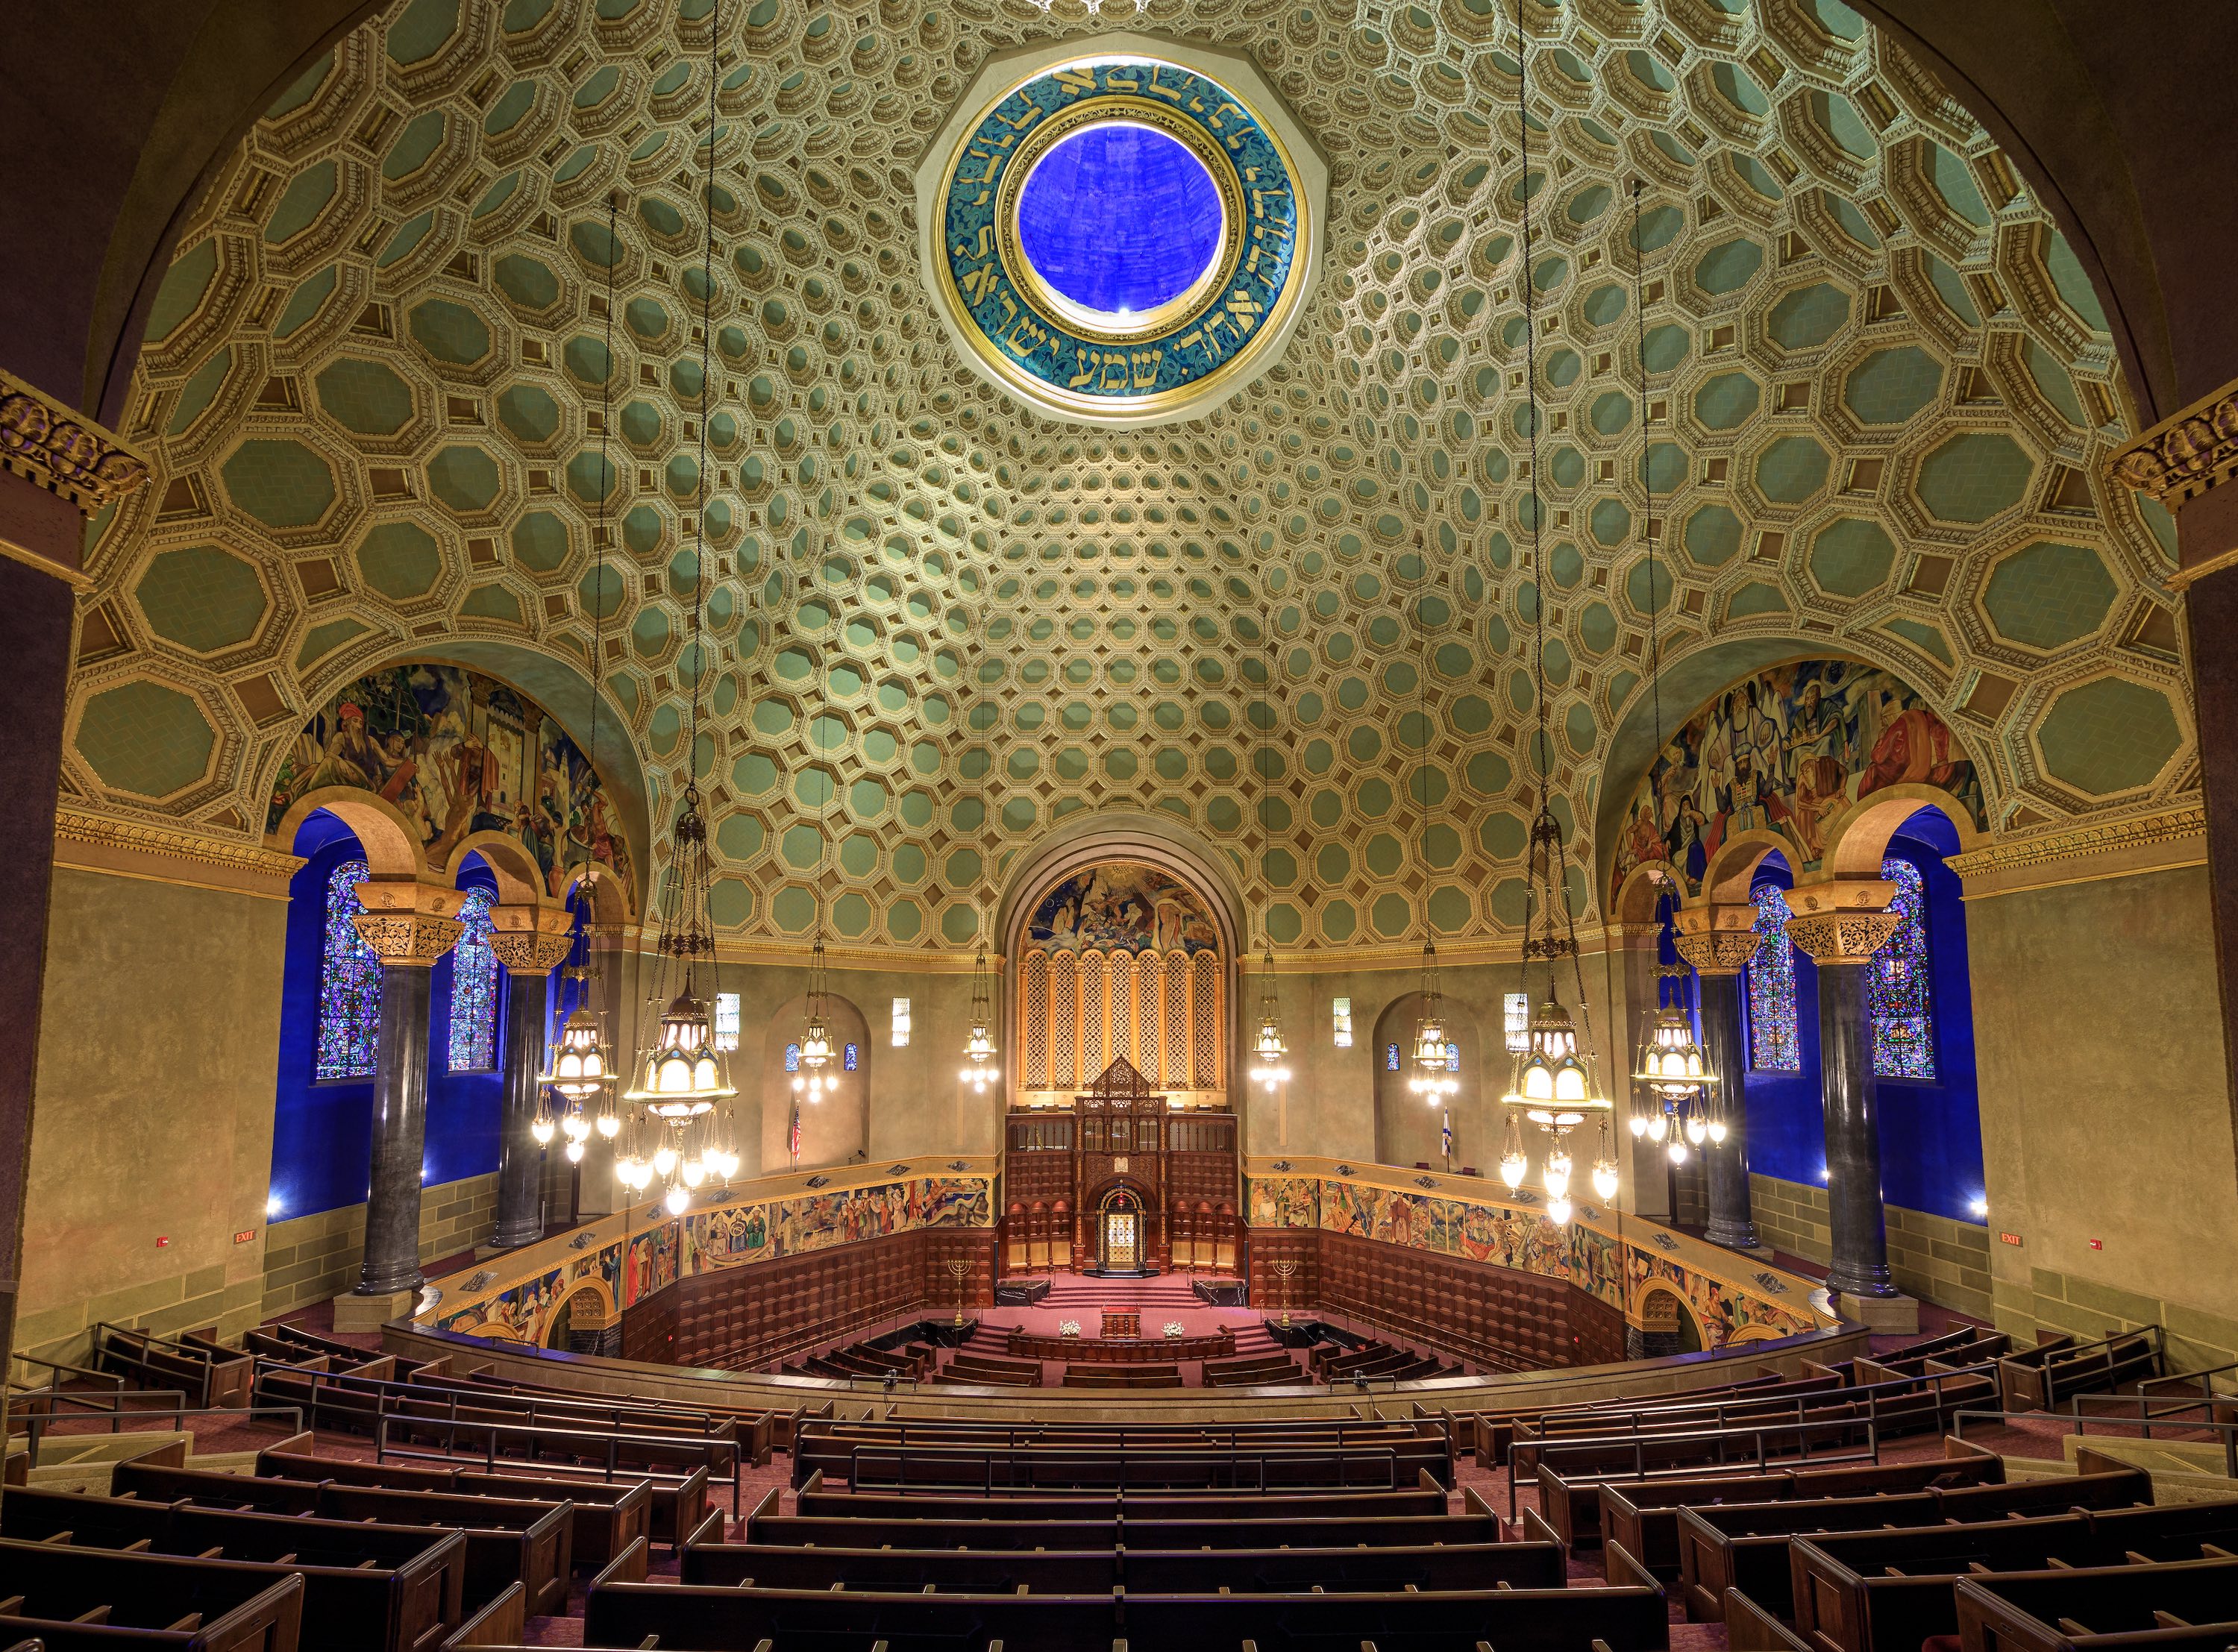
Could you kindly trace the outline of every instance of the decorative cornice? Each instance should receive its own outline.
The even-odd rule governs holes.
[[[54,859],[58,865],[118,876],[284,899],[294,874],[306,862],[300,857],[249,842],[211,836],[185,827],[108,816],[64,805],[56,814]]]
[[[2205,862],[2207,823],[2203,802],[2192,802],[2169,808],[2076,825],[2054,827],[1999,841],[1946,858],[1945,864],[1965,882],[1967,900],[2038,888],[2107,879],[2202,864]]]
[[[20,476],[61,496],[89,514],[135,492],[146,484],[151,473],[149,464],[112,433],[9,373],[0,369],[0,463]]]
[[[2149,494],[2174,507],[2229,479],[2238,470],[2238,381],[2212,393],[2150,428],[2109,459],[2108,473],[2115,482]]]
[[[2049,830],[2028,836],[2005,840],[1944,858],[1947,867],[1963,879],[1980,874],[2082,859],[2105,852],[2204,838],[2207,829],[2204,803],[2195,803],[2151,813]]]

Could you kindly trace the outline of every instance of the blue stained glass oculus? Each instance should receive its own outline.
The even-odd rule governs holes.
[[[1870,1006],[1872,1018],[1874,1067],[1877,1075],[1931,1081],[1937,1077],[1924,890],[1920,870],[1909,860],[1891,856],[1884,860],[1881,875],[1897,887],[1889,909],[1901,919],[1897,931],[1875,953],[1871,963]]]
[[[1756,931],[1764,937],[1756,954],[1745,968],[1751,1068],[1757,1071],[1799,1072],[1801,1068],[1794,948],[1784,928],[1791,914],[1783,891],[1775,884],[1763,884],[1751,892],[1757,912]]]
[[[458,915],[463,928],[450,955],[453,970],[447,1054],[448,1070],[454,1073],[488,1072],[497,1066],[498,963],[492,947],[493,894],[484,888],[469,890]]]
[[[1051,288],[1084,310],[1118,319],[1155,310],[1185,294],[1199,281],[1220,251],[1225,212],[1218,187],[1196,154],[1178,140],[1142,123],[1115,119],[1089,125],[1059,141],[1036,162],[1019,196],[1016,212],[1020,245],[1035,270]]]
[[[356,930],[353,919],[362,909],[355,893],[356,886],[370,876],[367,861],[355,859],[341,862],[328,878],[314,1078],[321,1081],[367,1078],[374,1074],[382,970],[377,956]]]

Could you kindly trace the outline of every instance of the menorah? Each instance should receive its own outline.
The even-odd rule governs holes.
[[[945,1262],[944,1266],[957,1284],[957,1301],[954,1325],[960,1328],[965,1325],[964,1282],[972,1268],[970,1259],[952,1259]]]
[[[1290,1305],[1288,1297],[1288,1282],[1298,1271],[1301,1265],[1296,1259],[1284,1259],[1271,1261],[1268,1265],[1271,1272],[1284,1284],[1281,1293],[1283,1311],[1280,1323],[1286,1328],[1291,1325]]]

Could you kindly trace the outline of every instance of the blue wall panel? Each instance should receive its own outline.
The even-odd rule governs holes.
[[[1983,1184],[1964,912],[1958,878],[1943,865],[1943,856],[1957,850],[1956,834],[1938,813],[1923,811],[1904,824],[1889,850],[1919,867],[1926,891],[1937,1048],[1937,1081],[1879,1079],[1883,1195],[1885,1202],[1975,1224],[1983,1219],[1974,1207]],[[1750,1167],[1754,1173],[1800,1183],[1824,1185],[1825,1160],[1820,1100],[1817,967],[1798,952],[1796,960],[1801,1072],[1793,1074],[1750,1072],[1745,1077]],[[1758,881],[1793,886],[1784,861],[1775,855],[1761,868]]]
[[[356,839],[338,819],[321,811],[307,819],[293,849],[308,861],[291,881],[277,1070],[269,1219],[283,1220],[362,1203],[368,1195],[373,1085],[372,1080],[314,1081],[325,887],[335,866],[363,853]],[[454,1075],[447,1069],[452,966],[447,955],[433,971],[428,1122],[424,1161],[429,1186],[495,1172],[502,1086],[505,981],[500,988],[498,1071]],[[486,869],[469,856],[460,886],[494,886]]]

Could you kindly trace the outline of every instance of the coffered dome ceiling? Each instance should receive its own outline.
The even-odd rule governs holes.
[[[1533,169],[1520,175],[1513,24],[1503,5],[1114,4],[726,5],[719,91],[705,655],[687,645],[699,444],[700,185],[710,0],[408,0],[341,42],[256,127],[187,230],[151,319],[128,427],[158,466],[155,486],[96,526],[64,786],[84,803],[253,836],[281,750],[308,710],[377,662],[475,638],[581,662],[603,611],[608,701],[627,718],[661,818],[692,762],[716,799],[716,917],[732,939],[785,940],[812,927],[821,816],[837,848],[836,930],[858,944],[967,945],[1009,856],[1071,813],[1107,806],[1165,809],[1233,854],[1243,889],[1285,947],[1389,945],[1414,938],[1424,903],[1442,935],[1499,941],[1520,924],[1533,683],[1521,281],[1538,287],[1546,594],[1557,790],[1590,829],[1612,734],[1641,704],[1647,605],[1659,602],[1669,658],[1732,640],[1872,660],[1915,685],[1967,741],[1996,827],[2137,805],[2195,786],[2163,512],[2106,487],[2100,466],[2129,424],[2102,315],[2074,258],[1983,131],[1910,60],[1835,0],[1529,3]],[[1122,27],[1248,54],[1328,166],[1328,216],[1306,317],[1266,373],[1200,417],[1134,432],[1071,425],[1011,398],[966,366],[923,277],[912,178],[990,56]],[[1645,559],[1629,189],[1644,178],[1652,483],[1669,552],[1652,587]],[[592,565],[599,402],[614,374],[617,536],[602,584]],[[1255,711],[1273,657],[1268,830],[1251,783]],[[623,190],[613,355],[606,349],[606,195]],[[1520,267],[1520,202],[1534,202],[1534,268]],[[708,710],[692,750],[689,684],[704,676]]]

